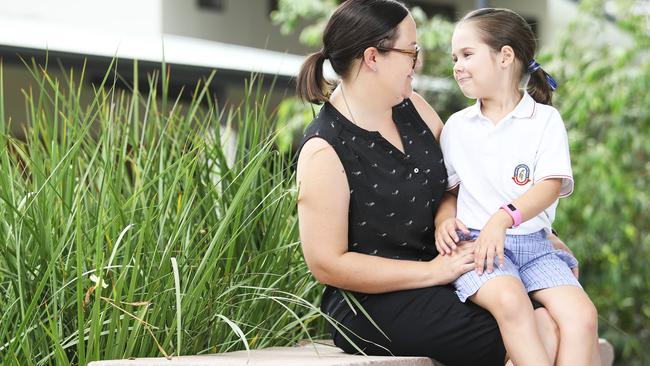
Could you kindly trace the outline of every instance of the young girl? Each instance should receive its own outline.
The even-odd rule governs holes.
[[[572,193],[573,183],[566,130],[560,115],[551,105],[551,93],[556,87],[555,82],[534,59],[536,48],[535,36],[523,18],[508,9],[480,9],[466,15],[455,28],[452,41],[453,74],[464,95],[478,100],[476,104],[452,115],[442,130],[441,143],[448,175],[448,190],[457,190],[457,217],[436,222],[436,245],[440,254],[451,253],[459,240],[476,240],[475,259],[476,270],[468,272],[455,281],[456,292],[461,301],[468,299],[490,311],[497,321],[511,360],[518,365],[599,365],[597,346],[597,311],[566,263],[555,251],[547,239],[559,197]],[[560,343],[557,360],[549,360],[537,331],[528,295],[545,306],[559,325]],[[528,91],[521,91],[520,86],[527,84]]]

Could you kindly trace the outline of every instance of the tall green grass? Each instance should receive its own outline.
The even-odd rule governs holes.
[[[295,210],[296,191],[289,156],[276,149],[275,119],[259,82],[248,82],[243,103],[221,109],[208,91],[211,78],[184,92],[192,100],[171,99],[167,93],[170,77],[164,63],[159,74],[149,75],[145,94],[138,84],[138,63],[134,63],[134,84],[118,89],[113,64],[100,85],[95,85],[88,104],[84,95],[84,73],[69,72],[62,79],[55,79],[46,67],[31,63],[32,89],[23,91],[29,116],[24,141],[11,136],[0,93],[0,358],[2,364],[39,365],[84,365],[91,360],[208,353],[291,344],[323,330],[318,310],[313,304],[320,292],[304,264],[299,248]],[[235,126],[237,133],[224,137],[224,125]],[[222,141],[228,137],[235,140],[230,153]]]

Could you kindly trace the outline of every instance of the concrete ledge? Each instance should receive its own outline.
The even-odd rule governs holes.
[[[302,366],[306,365],[329,366],[359,366],[366,365],[389,366],[445,366],[425,357],[394,357],[349,355],[333,345],[318,343],[314,345],[308,342],[303,342],[295,347],[278,347],[255,350],[251,350],[250,354],[245,351],[241,351],[219,354],[174,357],[170,360],[163,358],[143,358],[124,360],[100,361],[91,362],[88,366],[224,366]],[[600,351],[603,366],[611,366],[614,358],[613,348],[606,340],[600,339]]]
[[[613,365],[615,355],[614,354],[614,349],[612,345],[605,339],[600,338],[599,341],[599,348],[601,359],[601,366],[609,366]]]
[[[375,365],[396,366],[436,366],[441,365],[433,363],[431,359],[423,357],[393,357],[350,355],[345,353],[340,349],[334,346],[321,344],[310,344],[294,347],[277,347],[255,350],[251,350],[250,357],[246,351],[241,351],[219,354],[172,357],[172,361],[164,358],[142,358],[131,360],[97,361],[91,362],[88,366],[190,366],[242,366],[246,365],[253,366],[261,365],[268,366],[303,366],[307,365],[332,366],[336,365],[347,366]]]

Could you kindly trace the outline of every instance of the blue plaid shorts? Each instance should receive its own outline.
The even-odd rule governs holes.
[[[507,275],[519,278],[528,292],[548,288],[567,285],[582,287],[572,273],[571,269],[579,264],[576,259],[566,252],[554,249],[551,243],[546,238],[546,233],[543,229],[538,232],[522,235],[506,235],[504,250],[504,268],[498,268],[498,261],[496,257],[492,274],[485,271],[480,276],[474,269],[460,276],[454,283],[457,295],[463,303],[471,296],[474,295],[483,284],[495,277]],[[478,230],[470,229],[470,236],[458,233],[461,240],[476,240],[479,234]]]

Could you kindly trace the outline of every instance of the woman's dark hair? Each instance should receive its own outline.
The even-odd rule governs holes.
[[[342,77],[349,75],[350,69],[354,60],[362,56],[366,48],[379,46],[392,47],[394,41],[397,37],[397,26],[409,13],[407,8],[400,2],[393,0],[347,0],[338,7],[330,18],[323,35],[323,46],[321,50],[308,56],[302,65],[297,80],[297,90],[300,97],[312,103],[320,104],[328,100],[330,94],[335,85],[325,79],[323,73],[323,63],[328,58],[334,71]]]
[[[471,22],[477,28],[484,43],[497,52],[507,45],[513,48],[516,59],[520,61],[520,75],[522,79],[528,74],[528,65],[534,58],[537,46],[537,42],[534,33],[524,18],[512,10],[496,8],[483,8],[471,12],[461,19],[459,24]],[[552,105],[552,90],[547,81],[545,70],[539,68],[531,73],[527,85],[527,91],[536,102]]]

